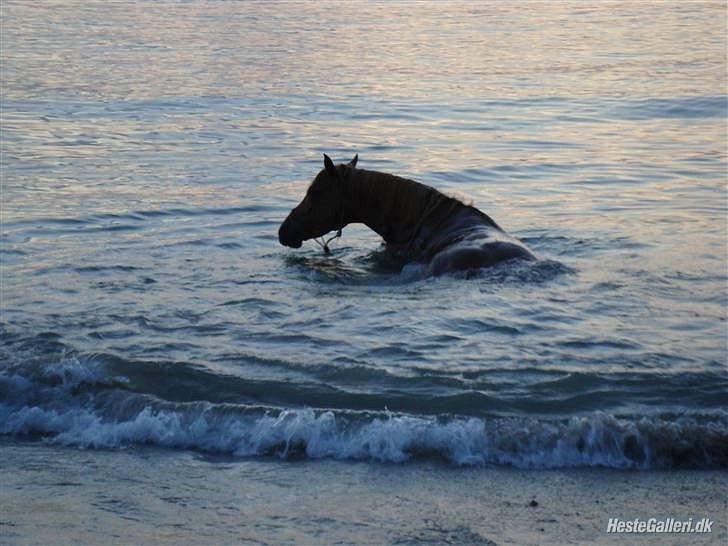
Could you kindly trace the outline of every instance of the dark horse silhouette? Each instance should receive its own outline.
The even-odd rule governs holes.
[[[512,259],[534,259],[534,255],[521,242],[505,233],[487,214],[455,198],[447,196],[433,188],[411,180],[384,173],[356,168],[358,155],[349,163],[336,165],[324,153],[324,167],[311,184],[303,200],[292,210],[279,229],[280,244],[298,249],[304,240],[317,238],[337,229],[339,236],[343,227],[350,223],[363,223],[382,237],[388,248],[401,258],[403,262],[419,262],[426,265],[428,274],[437,275],[447,272],[487,267]]]

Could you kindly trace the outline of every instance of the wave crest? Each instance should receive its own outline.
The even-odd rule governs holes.
[[[249,404],[202,401],[167,401],[148,392],[137,392],[126,378],[111,374],[99,361],[66,354],[53,363],[27,362],[0,368],[0,434],[39,437],[48,442],[88,448],[113,449],[142,444],[240,456],[275,456],[283,458],[329,458],[399,463],[424,458],[437,458],[454,465],[511,465],[519,468],[602,467],[617,468],[728,467],[728,413],[725,409],[635,416],[593,412],[567,418],[510,416],[417,415],[384,411],[274,407]]]
[[[202,402],[168,403],[118,391],[110,395],[93,397],[84,404],[54,406],[0,404],[0,434],[42,436],[48,442],[90,448],[117,448],[140,444],[189,449],[240,456],[277,456],[283,458],[328,458],[396,462],[435,457],[456,465],[510,465],[520,468],[548,468],[594,466],[617,468],[651,468],[728,466],[728,419],[727,415],[679,416],[675,421],[663,416],[645,417],[635,420],[599,412],[567,419],[503,418],[424,417],[389,413],[339,412],[307,408],[281,409]]]

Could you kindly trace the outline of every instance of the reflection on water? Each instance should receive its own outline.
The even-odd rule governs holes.
[[[349,3],[336,7],[323,3],[54,3],[2,3],[2,339],[26,335],[38,352],[57,342],[37,341],[47,335],[75,354],[111,360],[129,376],[161,362],[208,373],[190,376],[185,388],[212,402],[235,402],[235,393],[215,398],[222,376],[241,380],[240,395],[278,407],[390,409],[414,413],[579,415],[596,410],[629,413],[719,409],[726,382],[726,39],[724,3]],[[295,252],[278,246],[276,229],[321,166],[322,151],[342,160],[359,152],[360,166],[411,177],[473,202],[544,258],[522,269],[497,269],[471,276],[422,279],[412,266],[399,273],[380,251],[377,236],[360,226],[348,226],[328,258],[312,243]],[[140,379],[129,388],[156,398],[167,396]],[[12,347],[4,360],[19,367],[28,354]]]

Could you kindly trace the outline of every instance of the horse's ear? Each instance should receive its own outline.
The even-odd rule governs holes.
[[[328,155],[324,154],[324,163],[325,169],[329,175],[330,176],[334,178],[338,178],[338,173],[332,161],[329,157]]]
[[[358,154],[356,154],[352,160],[348,163],[348,166],[352,168],[356,167],[356,165],[358,161]]]

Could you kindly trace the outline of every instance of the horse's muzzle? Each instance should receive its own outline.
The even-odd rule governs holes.
[[[302,245],[302,239],[296,236],[291,233],[290,223],[288,219],[279,227],[278,237],[280,244],[293,248],[300,248]]]
[[[293,248],[299,248],[303,245],[301,240],[290,241],[284,242],[285,241],[279,239],[282,245],[290,247]]]

